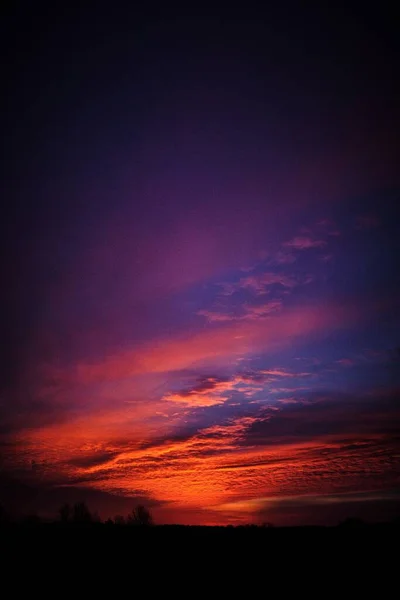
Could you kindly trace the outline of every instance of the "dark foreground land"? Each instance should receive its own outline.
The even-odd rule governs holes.
[[[74,597],[101,595],[113,597],[118,593],[131,597],[178,595],[187,598],[223,596],[251,598],[261,595],[268,597],[307,596],[316,595],[320,598],[370,596],[380,598],[398,597],[400,530],[399,524],[361,525],[357,523],[334,527],[225,527],[165,526],[133,527],[101,524],[81,525],[63,525],[59,523],[15,524],[0,528],[0,543],[3,559],[1,564],[3,584],[24,595],[28,586],[30,594],[63,598],[72,596],[66,590],[72,588]]]
[[[134,550],[140,547],[169,548],[177,546],[184,547],[206,547],[211,551],[219,547],[231,550],[237,549],[241,551],[246,548],[251,552],[256,548],[263,548],[264,551],[284,547],[287,555],[295,551],[315,550],[326,548],[339,548],[341,553],[352,550],[367,551],[372,555],[393,549],[393,554],[398,555],[400,550],[400,523],[360,524],[355,522],[332,527],[296,527],[220,526],[182,526],[178,525],[128,526],[108,525],[103,523],[86,525],[82,524],[65,525],[58,523],[47,523],[33,524],[19,523],[0,528],[0,539],[10,549],[17,548],[22,552],[34,547],[40,542],[41,546],[46,543],[55,548],[64,544],[75,545],[76,550],[108,548],[121,549],[127,546]]]

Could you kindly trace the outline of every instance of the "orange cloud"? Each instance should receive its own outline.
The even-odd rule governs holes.
[[[257,518],[258,506],[262,499],[275,498],[278,503],[281,496],[297,496],[303,494],[325,494],[375,488],[393,483],[389,468],[395,443],[381,436],[353,436],[333,435],[316,438],[311,441],[282,441],[274,445],[240,446],[248,428],[257,421],[255,416],[236,420],[226,425],[206,428],[188,439],[172,440],[145,446],[126,440],[124,444],[89,444],[84,444],[71,455],[63,453],[52,457],[53,465],[44,475],[51,483],[53,472],[71,482],[83,482],[88,487],[129,496],[139,491],[175,509],[203,509],[203,523],[207,521],[208,512],[220,512],[219,522],[224,522],[224,514],[245,512],[248,519]],[[81,458],[86,455],[90,457],[100,453],[102,461],[88,460],[86,466]]]
[[[225,402],[228,398],[227,396],[223,396],[219,394],[197,393],[192,392],[188,393],[181,393],[169,394],[164,396],[164,400],[180,404],[188,405],[194,407],[204,407],[216,405]]]
[[[257,386],[260,382],[266,380],[261,371],[253,374],[238,375],[229,379],[220,379],[213,377],[203,378],[194,386],[190,389],[181,391],[177,393],[169,393],[163,397],[164,400],[193,407],[210,406],[224,403],[229,397],[229,392],[235,391],[245,393],[246,397],[252,395],[257,391],[264,389]]]
[[[380,399],[367,406],[355,399],[346,410],[346,403],[320,400],[312,405],[284,404],[269,411],[265,407],[251,416],[235,418],[224,423],[203,428],[192,434],[176,436],[175,424],[182,424],[182,412],[174,413],[174,403],[159,402],[171,408],[160,421],[154,420],[150,407],[125,410],[110,410],[77,417],[65,424],[55,424],[29,431],[13,440],[19,451],[9,456],[10,461],[18,461],[18,470],[28,472],[31,479],[39,478],[47,484],[62,482],[66,485],[81,485],[103,491],[130,496],[141,494],[177,513],[202,510],[202,523],[240,521],[239,512],[249,520],[256,519],[260,506],[287,496],[332,494],[394,487],[397,479],[396,437],[384,433],[382,427],[392,419],[386,412],[394,404],[395,398]],[[213,386],[221,392],[240,382],[240,378],[229,381],[220,381],[210,378],[203,382],[203,387]],[[359,430],[360,416],[366,429]],[[326,430],[327,423],[332,423],[330,432]]]

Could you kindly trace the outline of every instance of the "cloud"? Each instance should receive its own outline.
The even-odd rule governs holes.
[[[219,293],[220,296],[231,296],[237,292],[243,290],[249,290],[257,295],[266,294],[272,286],[278,285],[284,288],[291,289],[303,282],[299,281],[295,278],[291,276],[271,271],[265,271],[261,273],[254,273],[242,278],[235,282],[222,282],[217,285],[222,289]],[[289,264],[297,260],[292,254],[280,252],[271,260],[272,263]],[[251,272],[254,267],[250,267],[245,271]]]
[[[229,399],[232,392],[240,392],[248,396],[263,390],[262,384],[273,382],[280,378],[288,378],[307,377],[311,373],[297,373],[289,371],[285,369],[270,369],[266,370],[262,370],[240,373],[232,377],[203,377],[198,379],[196,383],[192,387],[176,392],[171,392],[163,396],[163,400],[189,406],[193,408],[212,406],[226,402]]]
[[[238,287],[244,289],[250,289],[257,294],[262,294],[266,293],[267,288],[273,285],[281,285],[282,287],[291,288],[295,287],[297,284],[296,280],[283,274],[271,272],[265,272],[260,274],[248,276],[241,279],[238,284]]]
[[[355,361],[349,358],[344,358],[337,360],[336,363],[342,366],[346,367],[350,367],[355,365],[356,364]]]
[[[332,261],[333,259],[333,254],[327,254],[320,257],[319,258],[320,261],[323,262],[327,263]]]
[[[266,369],[259,371],[262,375],[274,377],[274,378],[279,377],[288,378],[307,377],[312,374],[309,372],[296,372],[290,371],[286,369],[280,368],[280,369],[277,368],[273,369]]]
[[[341,233],[338,228],[334,221],[331,219],[322,219],[316,223],[316,227],[318,232],[325,234],[325,235],[334,236],[336,237],[341,235]]]
[[[219,379],[215,377],[201,378],[194,387],[188,390],[183,390],[177,393],[170,393],[164,396],[162,400],[187,405],[193,407],[205,407],[220,404],[228,400],[227,391],[232,391],[236,384],[235,380],[230,381],[229,379]]]
[[[227,296],[232,296],[237,290],[238,289],[236,284],[227,282],[223,282],[217,285],[222,288],[218,295]]]
[[[107,464],[110,460],[115,457],[119,453],[115,452],[107,451],[109,452],[97,452],[88,454],[72,459],[69,463],[77,467],[81,467],[86,468],[94,466],[98,467],[99,466]]]
[[[356,218],[355,223],[355,228],[359,230],[362,230],[367,231],[379,227],[380,223],[379,219],[376,216],[372,215],[361,215]]]
[[[196,393],[192,391],[165,395],[163,399],[167,401],[194,407],[208,407],[220,404],[225,402],[229,398],[226,396],[222,396],[221,394],[217,393],[212,394],[208,393]]]
[[[221,322],[258,320],[266,317],[272,313],[279,311],[282,307],[282,302],[279,300],[275,300],[259,305],[250,305],[246,303],[243,305],[241,314],[224,313],[211,310],[199,310],[197,314],[205,317],[210,322]]]
[[[298,398],[298,403],[285,403],[289,405],[272,415],[267,411],[265,420],[261,417],[254,421],[248,430],[245,439],[245,443],[251,446],[258,444],[264,445],[272,443],[276,440],[314,440],[331,435],[356,437],[365,435],[380,436],[394,433],[396,428],[395,423],[400,416],[400,412],[397,404],[399,397],[399,391],[376,390],[374,394],[363,394],[357,395],[343,394],[336,392],[303,392],[301,396],[294,391],[293,399]]]
[[[244,308],[246,312],[244,318],[253,320],[254,319],[260,319],[278,311],[282,309],[282,302],[278,300],[274,300],[260,305],[252,306],[245,304]]]
[[[273,264],[283,265],[288,264],[293,264],[297,259],[297,258],[292,252],[288,251],[277,251],[273,257],[271,257],[270,262]]]
[[[271,286],[279,285],[285,288],[294,288],[299,282],[295,279],[289,276],[280,273],[268,271],[269,272],[255,273],[239,279],[241,280],[234,282],[222,282],[217,285],[222,289],[219,293],[220,296],[231,296],[237,292],[243,290],[249,290],[257,295],[266,294]],[[248,273],[253,269],[252,267],[247,269]],[[288,260],[287,262],[293,262]]]
[[[326,242],[322,240],[315,240],[310,237],[306,236],[295,236],[291,241],[284,242],[283,246],[295,249],[296,250],[302,250],[321,247],[325,246]]]
[[[264,388],[252,387],[265,383],[275,383],[281,379],[285,379],[289,378],[293,379],[309,377],[313,375],[311,372],[296,372],[281,368],[273,368],[269,369],[250,370],[238,373],[231,377],[202,377],[198,379],[196,384],[188,389],[179,393],[184,396],[191,394],[227,391],[236,390],[241,391],[248,390],[243,385],[248,386],[252,389],[262,390]],[[294,391],[300,389],[309,389],[296,387],[297,388],[278,388],[286,391]]]
[[[224,313],[211,310],[202,309],[197,312],[198,316],[203,316],[210,322],[226,322],[238,320],[241,320],[242,316],[236,316],[228,313]]]

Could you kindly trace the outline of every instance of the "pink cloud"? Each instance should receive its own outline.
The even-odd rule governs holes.
[[[326,242],[322,240],[315,240],[310,237],[304,236],[297,236],[291,240],[284,243],[283,246],[292,248],[296,250],[303,250],[313,248],[322,247],[326,245]]]
[[[282,307],[282,302],[278,300],[279,301],[273,301],[261,305],[253,306],[245,305],[245,318],[250,319],[259,319],[267,316],[274,312],[279,311]]]
[[[215,322],[223,322],[242,321],[260,319],[265,318],[272,313],[282,309],[282,302],[278,300],[255,306],[244,304],[241,314],[224,313],[210,310],[200,310],[197,314],[206,318],[210,323]]]
[[[293,372],[286,369],[280,368],[282,369],[276,368],[275,369],[271,369],[263,370],[259,371],[264,375],[268,375],[274,377],[306,377],[311,375],[311,373],[307,372]]]
[[[237,282],[222,282],[218,284],[222,289],[218,295],[229,296],[240,290],[249,289],[259,295],[267,293],[269,287],[273,285],[278,284],[286,288],[292,288],[297,285],[297,281],[291,277],[279,273],[269,272],[265,272],[263,273],[255,274],[243,277]],[[253,270],[250,267],[248,271]]]
[[[336,363],[342,365],[340,366],[349,367],[353,366],[356,364],[355,361],[349,358],[344,358],[337,360]]]
[[[288,288],[292,288],[296,285],[296,281],[292,278],[279,273],[267,272],[261,274],[249,276],[241,279],[237,286],[244,289],[248,288],[254,291],[258,294],[262,294],[266,292],[267,288],[272,285],[278,284]]]
[[[288,251],[282,252],[284,251],[279,251],[271,258],[271,262],[277,264],[291,264],[293,263],[297,260],[295,255],[292,253]]]
[[[226,296],[230,296],[234,294],[237,290],[237,285],[228,282],[224,282],[219,284],[222,289],[219,293],[221,295]]]
[[[240,317],[235,316],[230,314],[209,310],[199,310],[197,314],[200,316],[204,316],[210,323],[215,322],[227,322],[231,321],[240,320]]]

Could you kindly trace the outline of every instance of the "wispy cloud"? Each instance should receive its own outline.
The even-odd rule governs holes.
[[[349,358],[344,358],[337,360],[336,363],[344,367],[351,367],[355,365],[355,361]]]
[[[279,311],[282,307],[282,302],[278,300],[274,300],[269,302],[257,305],[252,305],[245,303],[241,308],[240,313],[236,314],[211,310],[199,310],[197,314],[206,318],[210,322],[221,322],[242,321],[259,320],[266,317],[272,313]]]
[[[248,290],[258,295],[266,294],[272,286],[278,285],[284,288],[292,288],[301,283],[294,278],[279,272],[265,271],[267,272],[254,273],[241,278],[237,281],[233,282],[222,282],[218,284],[220,288],[219,296],[231,296],[237,292],[244,290]]]
[[[329,236],[333,236],[336,237],[341,235],[341,233],[336,224],[332,219],[321,219],[316,223],[315,227],[318,232]]]
[[[284,265],[293,264],[297,259],[296,255],[292,252],[288,250],[283,251],[281,250],[277,252],[276,252],[273,257],[270,258],[270,264]]]
[[[359,230],[363,230],[367,231],[379,227],[380,223],[379,219],[374,215],[361,215],[356,218],[355,223],[355,228]]]
[[[304,250],[314,248],[323,247],[327,244],[324,240],[318,239],[313,239],[307,236],[297,236],[292,239],[288,241],[283,243],[283,246],[295,249],[296,250]]]
[[[320,256],[319,259],[321,262],[328,263],[332,261],[334,257],[333,254],[327,254]]]
[[[244,289],[248,288],[259,294],[264,294],[269,287],[273,285],[279,285],[288,288],[292,288],[297,285],[297,281],[293,278],[280,273],[268,272],[249,276],[241,279],[238,284],[238,287]]]
[[[291,378],[296,377],[307,377],[312,374],[309,372],[294,372],[287,369],[279,368],[272,369],[266,369],[260,371],[261,374],[266,376],[277,377]]]

